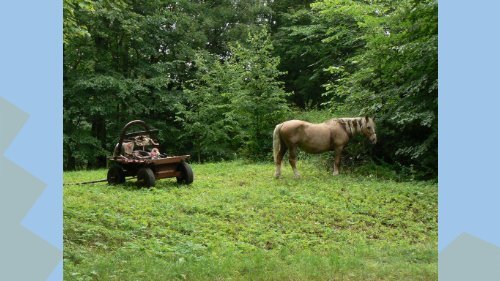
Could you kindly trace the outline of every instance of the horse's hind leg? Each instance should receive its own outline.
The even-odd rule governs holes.
[[[287,150],[287,147],[282,143],[278,152],[276,159],[276,167],[275,178],[279,178],[281,175],[281,171],[282,161],[285,154]]]
[[[338,146],[340,147],[335,147],[335,157],[333,171],[333,175],[338,175],[339,173],[341,157],[342,149],[343,151],[343,146]]]
[[[289,158],[289,162],[293,170],[295,178],[299,178],[300,176],[300,175],[296,167],[297,157],[297,147],[290,147]]]

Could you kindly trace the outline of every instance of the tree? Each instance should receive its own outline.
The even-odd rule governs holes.
[[[197,70],[197,74],[193,80],[188,81],[185,86],[184,92],[187,98],[184,103],[180,104],[176,122],[182,123],[182,129],[181,138],[185,144],[192,144],[195,153],[199,163],[202,158],[211,160],[218,159],[227,159],[232,157],[241,143],[235,139],[239,127],[238,123],[229,116],[230,108],[230,93],[236,90],[233,86],[234,73],[231,73],[224,63],[216,56],[206,53],[198,55],[194,62]]]
[[[185,132],[183,136],[192,141],[199,158],[201,154],[222,156],[226,158],[238,151],[248,158],[261,159],[269,155],[271,146],[271,136],[274,126],[282,120],[288,108],[281,82],[277,79],[283,74],[277,68],[280,59],[271,56],[272,45],[266,30],[264,27],[255,33],[250,33],[246,41],[230,44],[229,56],[223,59],[217,56],[200,57],[196,60],[197,78],[190,82],[185,92],[189,97],[186,104],[181,111],[180,121],[184,124]]]
[[[435,177],[437,173],[437,134],[438,130],[437,115],[438,82],[437,71],[437,1],[432,0],[420,1],[409,0],[401,1],[380,1],[376,4],[366,3],[362,1],[330,0],[318,2],[315,6],[324,14],[335,13],[343,13],[353,17],[363,31],[361,39],[367,43],[357,54],[348,60],[354,67],[354,71],[333,65],[330,70],[337,78],[341,72],[341,78],[334,79],[326,86],[333,99],[333,96],[344,100],[341,106],[362,115],[372,115],[377,117],[381,142],[376,152],[376,157],[390,163],[398,163],[406,167],[413,166],[423,178]],[[331,36],[337,36],[334,31]]]
[[[288,107],[286,100],[286,94],[282,87],[283,83],[279,79],[284,73],[278,70],[279,58],[271,56],[273,48],[267,29],[263,28],[259,31],[250,35],[244,44],[238,43],[232,45],[231,51],[232,55],[228,63],[228,67],[232,73],[237,73],[235,84],[240,88],[231,95],[232,110],[231,112],[234,119],[239,120],[241,128],[249,128],[240,133],[245,145],[245,154],[253,158],[262,158],[268,155],[271,147],[272,132],[275,125],[283,119]]]
[[[198,53],[206,51],[224,57],[228,52],[228,42],[239,40],[263,21],[269,8],[261,1],[234,1],[230,0],[216,1],[138,1],[134,0],[100,1],[87,0],[83,1],[68,0],[64,4],[65,23],[64,70],[64,125],[65,147],[64,152],[65,168],[72,169],[79,167],[97,167],[106,165],[106,156],[113,148],[121,127],[132,119],[143,119],[161,131],[160,136],[165,142],[164,150],[185,152],[185,144],[176,139],[182,126],[177,120],[178,106],[187,98],[183,91],[183,85],[194,77],[193,61]]]

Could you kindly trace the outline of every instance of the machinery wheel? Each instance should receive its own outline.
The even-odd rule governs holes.
[[[186,184],[188,185],[192,183],[194,179],[193,171],[192,170],[190,166],[185,162],[181,162],[178,166],[177,170],[181,172],[181,176],[179,177],[177,177],[177,183],[182,184]]]
[[[107,174],[107,180],[108,184],[112,185],[121,184],[125,183],[125,173],[123,169],[120,165],[115,164],[110,167]]]
[[[137,182],[139,186],[148,187],[153,187],[155,184],[155,176],[153,172],[150,168],[145,167],[140,169],[139,169],[137,173]]]

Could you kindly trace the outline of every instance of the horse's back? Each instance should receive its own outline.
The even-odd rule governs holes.
[[[282,129],[285,128],[285,130],[292,130],[297,129],[301,127],[308,126],[306,125],[313,124],[306,121],[294,119],[293,120],[289,120],[282,123],[283,124]]]
[[[280,135],[287,145],[298,145],[302,149],[310,153],[319,153],[330,149],[330,128],[324,123],[316,124],[301,120],[290,120],[283,123],[280,131]]]
[[[302,134],[303,136],[305,129],[305,128],[309,123],[305,121],[299,120],[290,120],[283,122],[280,131],[280,136],[288,143],[295,143],[300,140]]]

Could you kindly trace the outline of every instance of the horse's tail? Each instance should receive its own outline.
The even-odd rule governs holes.
[[[276,126],[273,133],[273,153],[274,161],[276,164],[277,160],[277,156],[280,149],[281,142],[279,132],[283,124],[284,123],[281,123],[277,125]]]

